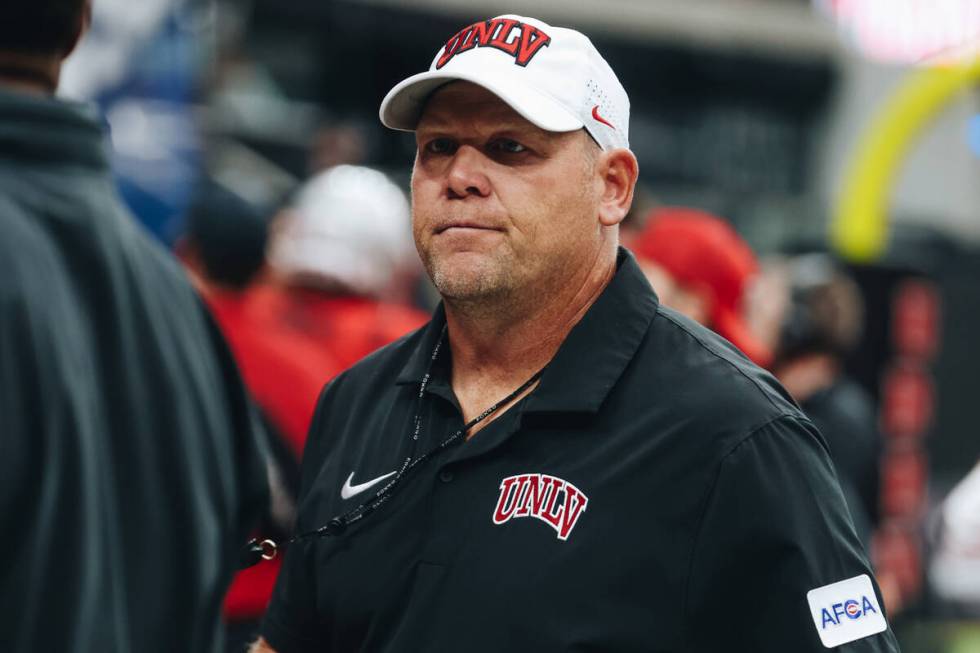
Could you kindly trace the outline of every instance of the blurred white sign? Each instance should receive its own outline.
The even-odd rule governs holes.
[[[980,55],[980,0],[814,0],[816,5],[835,20],[843,34],[860,52],[876,60],[900,63],[941,63],[966,60]]]
[[[141,0],[137,3],[129,0],[100,0],[93,4],[93,17],[91,29],[64,66],[59,91],[62,96],[78,100],[92,99],[108,88],[113,87],[122,82],[132,64],[131,58],[137,50],[145,46],[147,39],[158,30],[160,25],[183,0]]]

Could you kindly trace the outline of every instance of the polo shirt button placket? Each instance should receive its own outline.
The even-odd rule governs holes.
[[[457,488],[450,488],[449,484],[457,480],[455,471],[449,468],[442,468],[435,472],[430,511],[427,522],[421,559],[425,563],[437,565],[447,565],[458,548],[460,535],[456,528],[447,528],[444,522],[444,516],[458,514],[460,509]]]

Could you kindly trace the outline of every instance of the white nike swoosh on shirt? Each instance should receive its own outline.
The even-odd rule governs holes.
[[[394,471],[361,484],[351,485],[355,472],[352,472],[344,484],[341,490],[342,499],[346,500],[358,494],[367,490],[388,478],[398,473]]]

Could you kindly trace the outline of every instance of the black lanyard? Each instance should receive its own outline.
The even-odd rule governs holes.
[[[339,536],[345,532],[348,526],[365,518],[391,499],[395,490],[409,474],[441,452],[464,441],[467,432],[523,393],[541,378],[546,369],[542,368],[515,390],[490,406],[450,436],[417,458],[407,457],[395,476],[369,499],[347,512],[330,519],[328,523],[314,530],[303,532],[290,539],[289,543],[313,537]],[[422,401],[431,376],[432,368],[437,358],[447,330],[445,325],[430,357],[427,370],[421,382],[414,417],[413,442],[418,442],[422,424]],[[246,546],[241,563],[242,568],[254,565],[261,559],[270,560],[276,556],[277,545],[269,539],[260,543],[253,539]]]

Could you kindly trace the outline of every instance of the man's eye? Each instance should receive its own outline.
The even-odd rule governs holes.
[[[454,148],[453,142],[447,138],[436,138],[426,142],[425,149],[428,153],[437,154],[442,154],[451,153]]]
[[[522,144],[511,139],[499,139],[492,144],[493,149],[506,154],[519,154],[527,151],[527,148]]]

